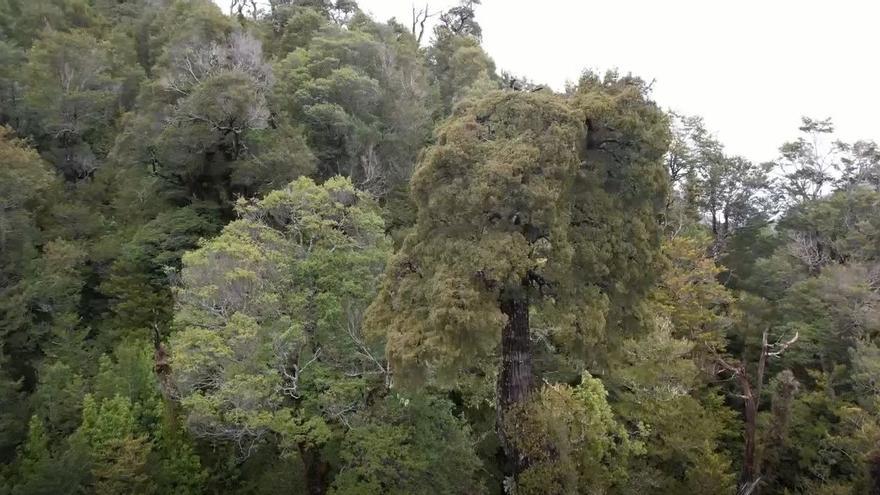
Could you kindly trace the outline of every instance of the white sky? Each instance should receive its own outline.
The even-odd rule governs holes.
[[[880,2],[876,0],[663,0],[483,0],[476,17],[483,28],[483,45],[500,69],[561,89],[567,80],[576,80],[584,67],[603,72],[611,67],[655,81],[653,96],[663,107],[701,116],[730,151],[759,162],[775,158],[779,144],[796,137],[801,115],[832,118],[843,140],[880,139]],[[407,25],[414,0],[358,0],[360,7],[382,22],[393,16]],[[428,0],[431,12],[456,4],[457,0]]]

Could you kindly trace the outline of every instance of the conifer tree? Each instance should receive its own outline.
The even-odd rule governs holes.
[[[529,401],[534,385],[529,321],[533,311],[544,311],[556,325],[556,338],[574,353],[582,352],[608,330],[623,324],[630,311],[622,307],[646,288],[659,241],[657,215],[663,206],[665,183],[662,159],[667,140],[663,115],[647,102],[638,80],[597,79],[586,75],[573,97],[517,92],[497,92],[459,105],[452,118],[437,129],[436,144],[427,150],[412,182],[413,198],[419,210],[414,230],[390,264],[381,292],[369,310],[368,324],[373,334],[387,337],[387,353],[398,382],[426,380],[449,384],[463,371],[498,352],[497,409],[499,432],[512,474],[525,470],[530,460],[514,446],[508,418]]]

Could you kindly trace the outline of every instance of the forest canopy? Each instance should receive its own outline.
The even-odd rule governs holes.
[[[830,119],[804,117],[772,162],[756,163],[728,152],[700,116],[675,114],[654,102],[650,84],[633,74],[585,72],[562,91],[500,71],[484,49],[475,0],[438,12],[416,7],[407,21],[371,19],[353,0],[233,0],[228,15],[209,0],[0,0],[0,495],[111,494],[826,494],[880,494],[880,147],[872,140],[840,141]]]

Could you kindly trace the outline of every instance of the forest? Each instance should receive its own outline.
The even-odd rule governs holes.
[[[351,0],[234,0],[228,13],[209,0],[0,0],[0,495],[329,494],[528,494],[880,495],[880,148],[871,140],[841,142],[830,119],[805,116],[772,162],[756,163],[730,153],[699,116],[676,114],[652,101],[651,83],[631,74],[586,72],[562,91],[501,71],[483,48],[476,0],[466,0],[430,19],[428,10],[414,9],[412,19],[373,20]]]

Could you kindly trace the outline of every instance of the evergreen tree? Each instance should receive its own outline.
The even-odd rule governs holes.
[[[558,315],[559,338],[573,352],[581,351],[585,343],[619,324],[626,315],[617,306],[625,298],[636,295],[638,281],[651,275],[614,273],[617,290],[602,290],[613,268],[625,270],[628,262],[611,252],[597,260],[594,242],[620,242],[621,249],[644,250],[645,257],[634,262],[651,265],[650,254],[659,240],[655,217],[664,193],[661,158],[666,146],[662,115],[643,100],[639,87],[610,78],[603,83],[586,75],[572,102],[557,96],[532,93],[498,92],[458,107],[453,117],[437,131],[437,144],[428,150],[413,180],[413,196],[418,208],[416,227],[390,265],[383,288],[370,310],[369,323],[373,333],[387,336],[388,355],[399,382],[419,377],[449,381],[500,349],[496,402],[501,436],[512,474],[519,474],[529,465],[527,454],[518,451],[508,422],[513,411],[526,405],[534,387],[529,319],[533,307]],[[612,224],[612,193],[625,186],[633,215],[618,221],[617,237],[600,226],[604,220]],[[602,133],[619,118],[631,124],[612,152],[604,147]],[[633,103],[641,102],[630,115],[615,113]],[[637,142],[642,136],[652,134],[659,142]],[[639,155],[635,150],[650,149],[653,154]],[[592,130],[583,128],[584,114]],[[658,124],[661,130],[643,128]]]

